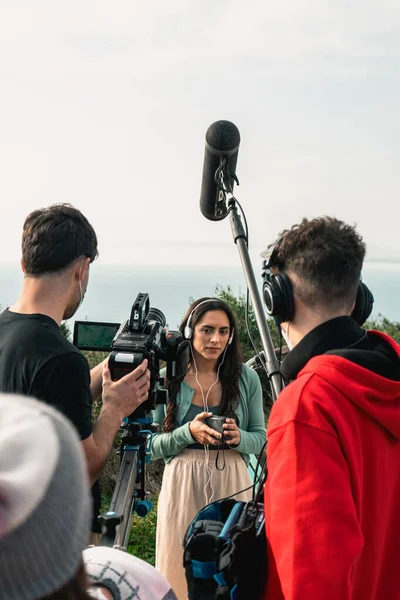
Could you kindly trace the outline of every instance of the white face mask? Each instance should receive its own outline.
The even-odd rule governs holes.
[[[294,346],[291,342],[289,338],[289,326],[290,324],[288,323],[286,330],[281,326],[281,332],[283,337],[285,341],[287,346],[288,346],[289,350],[292,350]]]
[[[82,271],[85,263],[83,263],[81,267],[79,277],[79,281],[80,299],[79,303],[76,309],[75,308],[75,312],[79,309],[84,299],[87,290],[87,286],[84,293],[82,287],[82,285],[81,276],[82,278]]]

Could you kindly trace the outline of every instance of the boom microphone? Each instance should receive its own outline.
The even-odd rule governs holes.
[[[224,194],[221,189],[222,183],[226,190],[233,191],[233,186],[236,179],[235,172],[240,142],[240,134],[238,129],[233,123],[223,120],[212,123],[207,130],[200,202],[200,208],[202,213],[207,219],[215,221],[221,220],[227,216],[227,211]]]

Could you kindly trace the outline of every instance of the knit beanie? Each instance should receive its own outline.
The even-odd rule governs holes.
[[[88,591],[93,598],[104,599],[103,594],[97,592],[100,586],[106,588],[111,593],[113,600],[130,600],[134,599],[147,600],[177,600],[176,596],[167,580],[156,568],[140,559],[121,550],[107,547],[98,546],[85,549],[83,554],[86,571],[92,586]]]
[[[90,529],[91,507],[86,465],[78,436],[70,423],[57,411],[44,403],[10,394],[0,395],[0,598],[10,600],[35,600],[55,592],[73,578],[82,560],[82,551],[87,544]]]

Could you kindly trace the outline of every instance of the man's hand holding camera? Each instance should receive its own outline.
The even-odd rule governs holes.
[[[150,373],[147,367],[147,360],[144,360],[136,369],[117,381],[112,380],[107,361],[102,364],[102,399],[103,405],[92,434],[82,442],[88,463],[89,476],[92,483],[97,479],[107,461],[112,448],[115,436],[122,421],[133,412],[147,399],[150,386]]]
[[[148,393],[150,386],[150,370],[147,368],[148,362],[146,358],[137,368],[117,381],[112,380],[109,368],[106,362],[103,367],[103,390],[102,395],[103,401],[103,405],[109,407],[121,417],[121,421],[139,407],[148,397]]]

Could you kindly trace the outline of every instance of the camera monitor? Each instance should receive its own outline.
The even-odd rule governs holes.
[[[86,321],[75,321],[74,327],[73,342],[74,345],[81,350],[104,351],[109,352],[111,349],[112,342],[120,326],[121,325],[118,323],[96,322]]]

